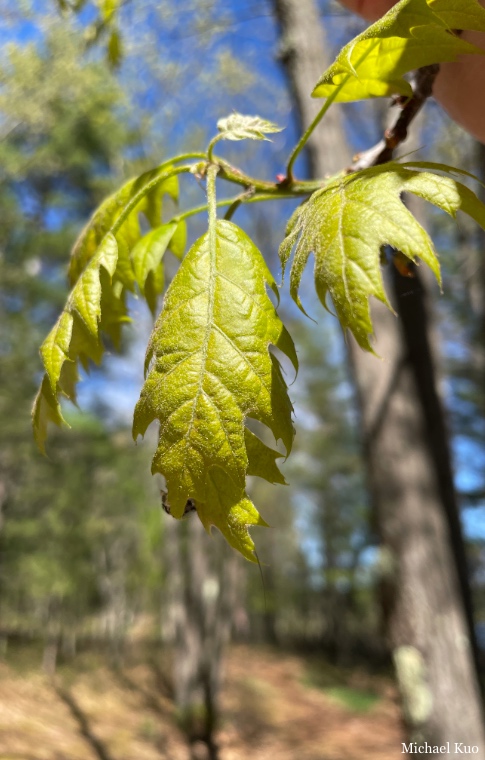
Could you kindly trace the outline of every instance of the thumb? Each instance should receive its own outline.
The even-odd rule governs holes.
[[[340,0],[341,4],[343,5],[351,11],[357,13],[367,20],[372,22],[375,21],[384,15],[395,4],[394,0]]]

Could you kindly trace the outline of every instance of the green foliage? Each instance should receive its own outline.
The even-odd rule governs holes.
[[[142,452],[133,451],[129,437],[121,432],[110,436],[99,422],[86,415],[76,415],[71,432],[59,431],[52,439],[50,460],[33,457],[30,463],[28,477],[17,484],[0,538],[2,554],[2,620],[28,624],[40,633],[51,616],[63,629],[80,623],[84,616],[91,615],[113,602],[115,595],[135,605],[141,594],[151,593],[150,584],[159,585],[161,572],[153,561],[160,539],[159,508],[143,475]]]
[[[165,475],[173,515],[181,518],[188,498],[195,500],[199,516],[206,528],[215,524],[231,544],[250,559],[254,545],[247,532],[247,524],[264,524],[245,492],[245,481],[248,471],[279,483],[283,479],[274,462],[279,455],[243,426],[247,416],[266,424],[290,452],[293,435],[291,407],[278,359],[268,351],[269,345],[276,346],[288,356],[296,369],[297,361],[293,344],[266,292],[266,283],[276,292],[275,282],[260,253],[244,232],[231,222],[218,221],[214,238],[208,232],[193,245],[167,292],[164,305],[149,344],[146,364],[153,363],[135,411],[134,435],[144,434],[149,424],[156,418],[160,421],[160,438],[152,469]]]
[[[331,97],[337,102],[347,102],[373,97],[389,96],[395,94],[412,96],[412,88],[402,75],[412,70],[423,66],[455,60],[461,54],[470,54],[483,52],[454,33],[455,29],[485,31],[485,10],[477,0],[401,0],[387,14],[344,47],[331,67],[322,75],[313,92],[313,97]]]
[[[107,47],[107,55],[109,63],[113,68],[117,68],[121,63],[123,55],[123,47],[120,33],[115,29],[110,32]]]
[[[79,629],[91,617],[106,612],[115,596],[136,610],[146,594],[158,611],[161,574],[158,552],[161,538],[160,511],[155,484],[147,481],[145,452],[134,448],[128,431],[106,431],[103,424],[87,413],[70,415],[72,431],[55,431],[50,440],[49,459],[40,457],[32,442],[30,410],[39,368],[36,349],[64,304],[66,251],[89,212],[122,179],[114,172],[122,155],[134,153],[145,132],[135,133],[127,118],[126,96],[102,63],[83,61],[81,40],[63,27],[63,21],[49,18],[48,30],[36,23],[39,34],[45,34],[42,46],[26,45],[20,39],[3,50],[0,107],[3,128],[0,144],[2,222],[0,236],[0,552],[2,556],[0,614],[5,631],[17,627],[44,635],[49,616],[64,630]],[[51,345],[54,372],[66,345],[70,313],[59,323],[59,345]],[[75,364],[64,361],[62,382],[67,388]],[[57,409],[55,402],[41,411],[55,417]],[[45,398],[52,398],[48,376],[44,380]],[[110,276],[100,265],[101,280]]]
[[[93,22],[88,26],[85,32],[85,39],[89,46],[103,38],[107,38],[106,47],[106,58],[110,67],[117,68],[121,63],[123,56],[123,46],[121,36],[118,28],[121,23],[120,14],[120,10],[122,3],[118,0],[97,0],[95,4],[97,7],[97,16]],[[71,12],[78,13],[83,10],[87,0],[57,0],[57,5],[60,11],[64,14]]]
[[[113,182],[120,184],[122,180],[113,170],[119,160],[120,147],[129,148],[138,142],[140,136],[130,127],[126,96],[121,86],[99,61],[83,61],[82,40],[59,22],[51,25],[44,39],[42,55],[34,44],[6,46],[0,61],[0,111],[2,115],[2,139],[0,143],[0,165],[3,179],[7,179],[11,188],[28,178],[30,189],[38,195],[42,193],[50,208],[67,208],[72,212],[81,211],[85,220],[89,212],[113,187]]]
[[[59,403],[60,394],[75,402],[75,386],[78,378],[76,365],[79,360],[87,369],[89,360],[99,363],[104,352],[100,331],[105,333],[118,346],[120,339],[120,325],[127,320],[125,290],[133,290],[136,281],[153,310],[156,303],[156,297],[163,287],[162,257],[177,229],[177,223],[168,225],[171,235],[160,235],[160,228],[150,238],[150,233],[141,240],[141,230],[138,215],[143,211],[149,223],[156,224],[161,221],[162,195],[168,192],[175,200],[178,196],[176,170],[166,164],[127,183],[121,189],[102,204],[80,236],[73,249],[69,271],[72,288],[61,316],[40,348],[46,374],[36,398],[32,412],[35,438],[44,451],[48,420],[60,425],[63,419]]]
[[[100,15],[104,22],[110,22],[118,9],[120,4],[120,0],[99,0],[98,4],[99,4]]]
[[[378,695],[373,692],[361,689],[354,688],[347,686],[336,686],[325,690],[326,694],[350,711],[356,713],[365,713],[374,708],[379,703],[380,699]]]
[[[156,308],[157,296],[163,292],[164,281],[163,270],[161,266],[162,259],[170,244],[171,245],[175,234],[180,226],[173,222],[158,227],[146,234],[135,246],[131,254],[131,258],[135,279],[140,291],[144,295],[153,314]]]
[[[312,252],[315,256],[315,284],[317,293],[324,306],[329,293],[343,329],[351,329],[361,348],[372,351],[368,336],[373,332],[368,299],[372,295],[391,308],[385,292],[381,271],[380,254],[382,246],[390,245],[416,264],[418,258],[425,262],[440,282],[439,265],[431,239],[404,204],[401,197],[404,192],[415,194],[439,207],[452,216],[459,210],[464,211],[485,229],[485,206],[470,189],[449,176],[455,170],[438,164],[410,162],[403,164],[391,163],[337,178],[321,190],[316,192],[293,215],[280,250],[282,266],[286,266],[292,247],[296,243],[290,278],[290,291],[297,304],[302,308],[298,292],[303,271]],[[430,169],[444,174],[431,173]]]
[[[322,660],[314,660],[306,671],[303,682],[314,688],[320,689],[329,697],[347,710],[354,713],[365,713],[376,707],[381,699],[381,695],[375,690],[372,683],[353,683],[353,672]]]
[[[164,163],[159,167],[127,182],[121,189],[103,202],[79,237],[73,249],[69,269],[70,285],[74,285],[107,233],[111,231],[116,222],[116,237],[118,245],[120,262],[118,266],[118,276],[125,286],[132,289],[135,279],[129,259],[130,251],[141,236],[138,214],[142,211],[151,225],[155,226],[161,222],[162,200],[163,194],[169,194],[174,200],[178,200],[178,183],[169,163]]]

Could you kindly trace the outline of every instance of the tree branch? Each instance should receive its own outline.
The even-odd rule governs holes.
[[[383,139],[373,147],[357,155],[352,164],[346,171],[350,173],[382,164],[392,160],[396,148],[407,138],[409,127],[427,100],[432,94],[433,86],[439,71],[439,64],[419,68],[415,73],[412,85],[414,95],[410,98],[398,98],[391,105],[402,105],[400,113],[392,126],[385,131]]]

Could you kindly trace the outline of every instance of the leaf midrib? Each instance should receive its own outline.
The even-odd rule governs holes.
[[[188,429],[185,438],[185,446],[183,460],[185,464],[195,419],[199,399],[202,393],[208,355],[208,347],[214,320],[215,282],[217,247],[217,241],[216,230],[210,227],[208,235],[209,260],[208,297],[207,322],[205,331],[204,340],[201,350],[202,362],[201,361],[199,381],[197,391],[193,402],[192,413]]]

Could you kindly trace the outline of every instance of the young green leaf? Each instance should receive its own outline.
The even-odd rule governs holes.
[[[38,446],[42,453],[45,453],[45,444],[47,433],[48,423],[52,423],[60,426],[65,422],[62,415],[59,403],[51,388],[47,375],[44,375],[42,382],[33,404],[32,414],[33,434]]]
[[[298,291],[303,271],[311,253],[315,255],[315,285],[320,300],[325,305],[327,294],[331,296],[338,317],[344,329],[350,329],[363,349],[372,350],[369,340],[372,328],[368,298],[372,295],[389,306],[381,274],[380,253],[382,246],[389,245],[403,253],[409,259],[416,262],[418,258],[426,263],[440,281],[439,264],[429,236],[401,201],[402,193],[407,192],[420,196],[455,217],[457,210],[465,211],[485,229],[485,206],[469,188],[458,182],[450,175],[457,171],[442,165],[414,162],[403,164],[391,163],[339,178],[321,190],[314,193],[306,204],[302,206],[287,239],[283,243],[280,251],[283,267],[287,262],[292,242],[297,240],[290,278],[290,290],[295,301],[301,307]],[[445,172],[445,176],[427,170]]]
[[[276,463],[276,459],[283,458],[283,455],[265,445],[258,436],[253,433],[246,427],[245,430],[245,442],[248,459],[248,464],[247,475],[260,477],[271,483],[277,483],[285,485],[286,482]]]
[[[120,344],[122,324],[129,321],[126,304],[126,289],[132,289],[136,280],[152,311],[163,286],[163,273],[160,262],[166,247],[178,231],[177,251],[178,255],[185,240],[185,225],[179,233],[179,224],[164,225],[142,240],[138,214],[143,212],[151,224],[160,223],[162,195],[169,194],[176,200],[178,193],[178,180],[174,173],[179,172],[168,163],[129,182],[100,206],[74,246],[70,267],[72,289],[60,318],[42,345],[41,354],[46,374],[34,404],[33,414],[34,436],[43,451],[48,421],[59,423],[63,421],[58,399],[62,394],[74,402],[78,360],[87,370],[90,361],[100,362],[104,349],[101,339],[101,332],[110,337],[116,348]],[[163,241],[167,226],[170,230],[167,243]]]
[[[207,473],[206,494],[206,502],[196,502],[197,514],[208,533],[213,525],[219,529],[230,545],[250,561],[255,562],[254,543],[248,531],[248,526],[268,526],[246,493],[241,491],[228,474],[218,467],[214,467]]]
[[[235,141],[247,139],[258,140],[269,140],[265,135],[282,131],[282,129],[273,123],[261,118],[257,116],[250,116],[234,113],[229,116],[221,119],[217,122],[217,126],[220,133],[221,138]]]
[[[177,223],[169,223],[156,228],[141,238],[132,250],[131,259],[136,282],[141,292],[147,299],[153,312],[156,305],[156,298],[163,290],[164,279],[162,265],[162,259],[177,229]]]
[[[133,289],[135,281],[129,256],[130,252],[141,236],[141,231],[138,216],[143,211],[151,226],[155,227],[161,223],[162,197],[168,194],[177,201],[178,195],[178,178],[172,174],[172,167],[168,164],[163,164],[157,168],[128,181],[121,189],[106,199],[96,211],[76,242],[72,251],[69,269],[69,278],[71,285],[75,283],[89,261],[95,253],[101,241],[124,212],[127,206],[140,194],[140,200],[127,216],[115,234],[119,249],[118,276],[129,289]]]
[[[158,297],[163,291],[165,279],[164,275],[163,258],[165,253],[168,249],[180,260],[183,256],[186,244],[187,233],[185,220],[181,220],[162,225],[151,231],[138,241],[131,254],[131,260],[136,282],[151,311],[155,315]]]
[[[177,258],[181,260],[185,252],[187,241],[187,226],[185,220],[178,221],[176,229],[170,240],[169,249]]]
[[[56,324],[43,343],[40,350],[46,372],[35,401],[32,413],[35,437],[40,448],[44,450],[48,421],[61,424],[63,420],[58,398],[60,392],[75,401],[75,381],[77,377],[75,362],[79,359],[86,365],[88,360],[99,362],[102,352],[99,336],[99,325],[101,318],[102,284],[103,269],[110,281],[116,269],[118,250],[114,236],[108,234],[76,283]],[[63,371],[66,363],[74,363],[74,368],[62,381]]]
[[[337,103],[396,94],[412,96],[411,86],[402,76],[408,72],[427,65],[456,60],[459,55],[484,52],[459,37],[453,30],[466,30],[485,31],[485,10],[477,0],[401,0],[381,19],[372,25],[343,48],[335,61],[323,74],[312,93],[314,97],[333,97]]]
[[[243,231],[230,221],[219,220],[215,226],[214,245],[208,232],[191,247],[167,292],[163,309],[152,335],[147,354],[147,364],[151,367],[135,410],[133,436],[143,435],[151,422],[157,418],[160,423],[159,442],[151,470],[165,475],[173,516],[181,517],[188,499],[194,499],[203,525],[216,525],[236,548],[249,557],[253,544],[247,533],[247,525],[261,523],[258,513],[245,495],[245,481],[248,468],[274,482],[281,478],[274,463],[278,455],[245,431],[244,419],[251,416],[270,428],[276,440],[281,439],[289,453],[293,439],[292,408],[278,360],[269,351],[270,344],[278,347],[297,367],[297,360],[293,342],[278,316],[266,290],[267,284],[276,292],[275,282],[260,253]]]

